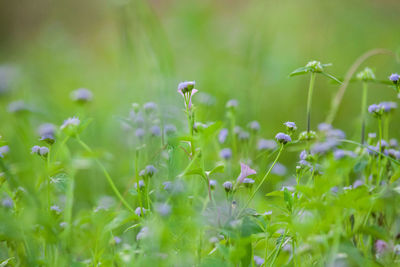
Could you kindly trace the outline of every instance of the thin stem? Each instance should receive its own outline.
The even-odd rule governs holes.
[[[281,145],[281,146],[277,155],[273,163],[270,167],[266,174],[265,174],[263,178],[248,200],[247,202],[240,213],[239,212],[238,217],[248,206],[254,197],[255,195],[261,187],[265,181],[272,170],[274,166],[278,160],[280,156],[282,151],[283,151],[284,145]]]
[[[366,82],[363,82],[363,92],[362,96],[361,113],[361,118],[362,122],[361,129],[361,144],[364,144],[365,142],[365,133],[366,117],[367,103],[367,99],[368,87]]]
[[[142,215],[144,215],[143,208],[142,197],[141,193],[142,194],[140,187],[139,178],[139,171],[138,167],[139,159],[139,150],[136,150],[135,157],[135,176],[137,188],[138,195],[140,208],[141,214]]]
[[[309,133],[311,129],[311,113],[312,97],[315,80],[316,74],[317,73],[313,72],[311,74],[309,87],[307,105],[307,133]]]
[[[379,152],[382,153],[382,118],[380,117],[378,118],[379,136]],[[382,167],[381,160],[382,162],[382,158],[379,154],[379,159],[378,166],[379,169],[377,181],[377,186],[379,186],[381,178],[381,171]]]
[[[102,163],[97,159],[95,159],[96,162],[101,169],[109,184],[113,190],[115,194],[120,200],[124,205],[126,208],[132,212],[134,212],[133,208],[130,206],[120,193],[114,183],[111,177],[107,171]],[[79,137],[80,136],[76,136],[78,142],[87,152],[92,153],[94,153],[93,152],[90,147],[87,146]]]
[[[383,136],[384,140],[389,140],[389,132],[390,118],[390,114],[388,114],[384,117],[384,121]]]

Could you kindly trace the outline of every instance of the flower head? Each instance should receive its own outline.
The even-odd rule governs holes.
[[[145,167],[145,171],[146,175],[149,175],[147,176],[152,177],[157,171],[157,169],[152,165],[148,165]]]
[[[317,61],[313,60],[315,61],[311,61],[306,64],[306,67],[310,69],[311,72],[322,72],[323,70],[323,64],[322,66],[321,62]]]
[[[275,137],[275,138],[278,142],[282,144],[287,144],[285,143],[291,142],[291,137],[289,135],[282,133],[278,133]]]
[[[82,102],[80,103],[89,102],[92,100],[93,96],[92,92],[90,90],[83,88],[79,88],[71,93],[71,99],[77,102]]]
[[[379,117],[383,114],[384,108],[384,107],[379,104],[373,104],[368,107],[368,112],[378,117]]]
[[[227,131],[229,130],[225,128],[223,129],[219,132],[218,139],[218,140],[222,145],[225,142],[229,132]]]
[[[274,140],[260,139],[257,144],[257,149],[260,150],[274,150],[277,146],[276,142]]]
[[[382,240],[378,240],[376,241],[374,246],[377,253],[381,254],[385,252],[387,250],[388,246],[386,242]]]
[[[217,181],[215,180],[210,180],[209,183],[211,189],[215,189],[216,185],[217,185]]]
[[[259,131],[260,130],[260,126],[259,122],[255,121],[251,121],[253,122],[250,122],[248,126],[250,130],[254,131],[255,132]]]
[[[221,150],[220,153],[220,157],[226,160],[229,160],[232,156],[232,152],[230,148],[225,148]]]
[[[233,186],[232,182],[228,181],[227,181],[223,183],[223,186],[226,192],[230,192],[233,188]]]
[[[146,213],[146,212],[145,208],[141,207],[138,207],[135,209],[135,213],[138,217],[139,215],[139,217]],[[142,213],[143,210],[143,214]]]
[[[395,84],[397,84],[398,83],[400,79],[400,75],[396,73],[394,73],[389,76],[389,80],[391,81]]]
[[[375,75],[371,68],[366,67],[365,69],[357,74],[357,79],[361,80],[362,81],[370,81],[375,80]]]
[[[382,107],[383,107],[384,112],[387,113],[391,112],[392,111],[397,108],[397,103],[388,101],[386,102],[382,102],[378,104]]]
[[[192,105],[192,96],[199,90],[195,89],[194,88],[195,82],[193,81],[184,81],[186,82],[181,82],[178,86],[178,93],[180,93],[185,100],[185,105],[187,109],[191,109]]]
[[[240,163],[241,167],[241,171],[239,177],[237,179],[238,183],[242,183],[244,180],[246,178],[251,175],[257,174],[256,173],[256,171],[252,169],[247,165],[243,163]]]
[[[230,108],[233,109],[237,107],[238,105],[238,101],[236,99],[233,99],[229,100],[226,104],[226,108]]]
[[[80,124],[80,122],[79,118],[75,117],[71,117],[73,118],[69,118],[63,122],[62,126],[60,128],[62,129],[76,127]]]
[[[288,133],[291,133],[297,130],[297,127],[295,123],[293,122],[288,122],[290,121],[284,123],[284,124],[286,127]]]

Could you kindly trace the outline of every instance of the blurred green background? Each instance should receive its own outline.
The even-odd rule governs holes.
[[[270,138],[283,128],[281,123],[288,120],[295,121],[301,129],[305,128],[305,114],[308,77],[304,76],[288,78],[290,72],[314,59],[333,64],[328,71],[342,78],[355,59],[370,49],[384,48],[396,51],[400,44],[398,31],[400,2],[396,0],[321,1],[317,0],[280,1],[217,1],[213,0],[191,1],[88,0],[84,1],[17,0],[0,2],[0,63],[17,67],[19,74],[10,91],[2,95],[2,112],[6,110],[7,103],[13,100],[24,99],[44,112],[37,120],[60,124],[66,117],[74,114],[73,104],[69,97],[70,91],[80,87],[88,88],[94,92],[95,100],[91,107],[92,115],[95,119],[92,134],[96,136],[96,143],[106,146],[115,143],[111,137],[118,131],[113,115],[126,115],[131,103],[153,101],[163,106],[171,105],[177,107],[171,116],[179,116],[179,110],[182,106],[181,99],[176,92],[177,83],[184,80],[196,80],[198,89],[216,97],[216,104],[199,118],[209,120],[221,119],[224,115],[224,106],[228,99],[235,98],[239,100],[239,124],[245,126],[249,120],[260,120],[264,137]],[[349,137],[358,136],[359,129],[358,125],[361,85],[355,82],[349,86],[333,126],[346,130]],[[325,119],[333,96],[339,87],[321,76],[317,78],[312,115],[312,128]],[[400,67],[392,55],[374,56],[363,65],[374,69],[378,78],[385,79],[393,72],[400,72]],[[393,90],[381,85],[372,85],[370,89],[369,104],[384,100],[393,100],[397,97]],[[396,135],[400,127],[393,124],[392,133]]]

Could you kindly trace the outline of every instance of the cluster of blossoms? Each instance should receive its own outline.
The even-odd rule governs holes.
[[[48,155],[49,151],[49,149],[48,148],[43,146],[41,147],[37,145],[36,145],[32,147],[31,152],[32,154],[36,154],[40,156],[45,157]]]

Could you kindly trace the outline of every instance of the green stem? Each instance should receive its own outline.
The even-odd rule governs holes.
[[[315,81],[316,73],[312,72],[311,75],[310,79],[308,95],[307,106],[307,133],[309,133],[311,129],[311,113],[312,97],[314,85]]]
[[[390,114],[388,114],[384,117],[384,121],[383,136],[384,140],[389,141],[389,132],[390,118]]]
[[[361,144],[364,144],[365,142],[365,133],[366,119],[367,103],[367,99],[368,87],[366,82],[363,82],[363,92],[362,96],[361,113],[361,118],[362,122],[361,131]]]
[[[107,171],[102,163],[97,159],[95,159],[96,162],[101,169],[109,184],[113,190],[115,194],[120,200],[126,208],[132,212],[134,212],[133,208],[130,206],[120,193],[114,183],[111,177]],[[76,137],[79,144],[88,152],[92,154],[93,152],[90,147],[89,147],[80,139],[78,135]]]
[[[379,152],[382,153],[382,118],[380,117],[378,118],[379,136]],[[382,157],[379,155],[378,154],[379,159],[378,166],[379,172],[378,170],[377,186],[379,186],[381,178],[381,174],[382,164],[381,165]]]
[[[265,174],[263,178],[248,200],[247,202],[241,211],[238,215],[239,216],[248,206],[254,197],[255,195],[261,187],[269,175],[280,156],[282,151],[283,151],[284,145],[282,144],[278,153],[273,163],[270,167],[266,174]]]
[[[135,176],[136,180],[137,188],[138,195],[140,208],[141,214],[142,215],[144,215],[143,211],[142,194],[140,187],[139,178],[139,171],[138,167],[139,161],[139,150],[136,150],[135,157]]]

